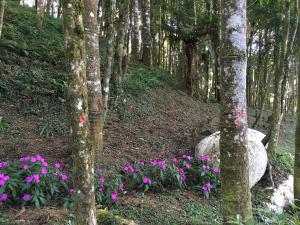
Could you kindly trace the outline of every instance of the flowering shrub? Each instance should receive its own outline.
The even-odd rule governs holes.
[[[55,198],[57,198],[68,191],[68,176],[61,171],[61,166],[58,162],[53,166],[48,164],[48,162],[42,157],[38,155],[34,156],[28,156],[20,158],[18,161],[10,162],[0,162],[0,205],[6,204],[7,205],[26,205],[33,204],[37,207],[43,206]]]
[[[139,189],[144,191],[153,190],[162,190],[166,188],[191,188],[200,190],[207,198],[210,192],[217,187],[219,180],[219,169],[214,162],[210,161],[209,157],[203,156],[199,159],[184,154],[182,157],[174,157],[169,160],[165,160],[155,159],[148,162],[141,161],[133,165],[128,165],[124,166],[121,173],[116,173],[106,177],[102,168],[96,169],[95,178],[95,195],[97,204],[110,206],[117,202],[120,194],[124,192],[126,184],[126,189]],[[61,163],[56,163],[50,166],[43,157],[37,155],[22,157],[18,161],[10,162],[0,162],[0,205],[28,205],[33,204],[37,207],[43,206],[53,199],[59,199],[64,201],[64,207],[71,207],[73,203],[72,197],[75,190],[70,187],[70,182],[68,176],[61,171]]]
[[[159,190],[168,187],[186,188],[191,187],[195,187],[201,191],[207,198],[211,190],[217,186],[219,179],[219,167],[217,167],[216,163],[210,161],[209,157],[203,156],[199,159],[184,154],[182,157],[178,158],[174,157],[170,160],[166,161],[162,160],[152,160],[148,163],[141,161],[133,165],[126,165],[123,169],[124,176],[123,177],[130,187],[135,188],[144,188],[144,191],[153,190]]]

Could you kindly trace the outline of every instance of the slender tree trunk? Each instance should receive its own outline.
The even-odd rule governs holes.
[[[197,70],[196,59],[197,46],[195,42],[186,42],[185,45],[185,53],[187,61],[185,77],[185,81],[188,94],[191,96],[195,95],[194,94],[195,79]]]
[[[2,36],[3,19],[4,17],[5,0],[0,0],[0,40]]]
[[[58,0],[59,2],[57,10],[57,18],[60,19],[61,18],[62,10],[62,1],[64,0]]]
[[[281,112],[282,108],[282,98],[281,100],[283,78],[285,65],[284,66],[286,56],[289,37],[290,15],[290,0],[285,0],[285,15],[283,27],[283,37],[281,41],[281,46],[279,64],[276,68],[275,73],[274,94],[274,98],[272,114],[272,118],[270,126],[270,133],[269,144],[267,149],[268,155],[269,160],[272,162],[274,158],[277,146],[279,135],[282,116]]]
[[[73,162],[73,175],[75,192],[74,197],[75,225],[96,225],[95,201],[94,184],[94,152],[89,139],[88,112],[88,93],[86,83],[86,65],[85,61],[86,57],[85,52],[84,29],[82,18],[83,14],[83,2],[80,0],[64,0],[63,6],[64,10],[64,25],[65,49],[67,61],[68,75],[68,108],[70,123],[70,148],[72,152]]]
[[[51,0],[47,0],[46,11],[49,16],[51,15],[51,5],[52,7],[53,1]]]
[[[44,5],[43,0],[37,0],[36,2],[37,18],[37,25],[40,29],[41,28],[43,24],[44,10]]]
[[[127,30],[128,26],[129,10],[129,0],[123,0],[121,1],[120,2],[119,9],[119,13],[118,24],[116,49],[115,60],[116,64],[114,74],[114,81],[117,86],[120,87],[122,83],[124,75],[123,66],[124,68],[123,60],[126,52],[124,47],[125,45],[125,37]]]
[[[106,0],[105,3],[105,9],[107,9],[107,23],[108,27],[107,32],[107,39],[108,43],[107,50],[107,58],[105,74],[103,82],[103,99],[104,113],[104,117],[106,117],[108,109],[109,89],[110,80],[112,71],[114,51],[114,43],[115,27],[114,23],[116,10],[116,0]]]
[[[295,203],[299,208],[300,206],[300,161],[300,64],[299,62],[298,64],[298,87],[297,106],[297,119],[296,123],[295,140],[295,145],[294,172],[294,199],[296,199],[299,201],[295,201]],[[300,58],[298,55],[299,61],[300,62]]]
[[[221,24],[220,15],[219,17],[220,11],[220,7],[221,1],[219,0],[213,0],[213,10],[217,17],[217,26],[214,31],[213,29],[212,45],[214,53],[214,89],[215,97],[219,103],[220,101],[220,41],[221,35],[220,37],[221,31],[220,33]]]
[[[92,0],[84,0],[84,4],[85,8],[84,13],[84,21],[86,44],[86,69],[88,89],[88,101],[89,115],[90,129],[91,139],[93,143],[93,149],[95,150],[97,158],[96,160],[99,161],[99,154],[103,148],[103,110],[102,91],[101,82],[100,67],[99,44],[99,40],[97,18],[97,6],[96,1]]]
[[[220,126],[221,135],[220,140],[220,150],[221,180],[222,190],[223,210],[224,224],[230,224],[228,221],[240,214],[244,223],[252,217],[251,196],[249,185],[249,161],[247,151],[247,119],[246,88],[246,70],[247,66],[246,41],[246,0],[236,0],[234,1],[223,1],[221,9],[222,29],[221,60],[221,103]]]
[[[150,67],[152,66],[152,51],[151,34],[150,15],[150,0],[142,0],[143,4],[142,5],[142,28],[143,26],[142,33],[142,39],[143,47],[142,60],[144,64]]]
[[[250,32],[250,35],[247,46],[247,57],[248,61],[247,68],[247,79],[246,83],[247,83],[246,87],[247,99],[247,103],[250,107],[251,106],[252,100],[252,90],[251,92],[252,84],[252,78],[251,80],[252,70],[251,66],[252,62],[252,48],[253,36],[253,32]]]
[[[140,52],[140,28],[139,24],[140,16],[140,11],[139,9],[138,0],[132,0],[133,17],[132,36],[131,42],[132,50],[131,54],[134,61],[138,61],[139,60]]]

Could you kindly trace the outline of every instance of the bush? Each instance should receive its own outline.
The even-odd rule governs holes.
[[[275,162],[276,167],[281,171],[284,172],[292,173],[293,172],[294,164],[294,158],[290,153],[286,152],[282,152],[280,153],[276,153]]]

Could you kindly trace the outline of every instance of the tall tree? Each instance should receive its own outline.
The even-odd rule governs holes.
[[[132,48],[131,52],[133,60],[137,61],[139,59],[140,55],[140,27],[139,22],[140,18],[139,1],[137,0],[132,0],[132,10],[133,18],[132,31],[132,35],[131,44]]]
[[[74,197],[75,223],[77,225],[96,225],[95,201],[94,188],[94,154],[93,149],[90,143],[88,120],[88,93],[86,83],[86,59],[84,33],[85,33],[82,19],[83,17],[83,0],[63,0],[63,7],[64,32],[65,42],[65,52],[67,60],[68,78],[68,108],[70,124],[70,148],[72,152],[73,162],[73,175],[75,192]]]
[[[150,14],[150,0],[142,0],[142,47],[142,60],[144,64],[151,67],[152,65],[152,42],[151,33]]]
[[[51,9],[53,4],[53,0],[47,0],[46,11],[48,15],[51,15]]]
[[[295,203],[296,205],[300,207],[300,81],[300,56],[298,56],[299,60],[298,65],[298,84],[297,111],[296,131],[295,132],[295,149],[294,168],[294,199],[298,199],[297,200]]]
[[[36,4],[37,18],[37,25],[38,27],[42,27],[44,14],[44,4],[43,0],[36,0]]]
[[[0,0],[0,38],[1,40],[2,32],[3,22],[4,12],[5,4],[5,0]]]
[[[106,21],[108,28],[106,33],[107,35],[107,40],[108,44],[107,47],[107,55],[106,68],[103,83],[103,100],[104,112],[104,116],[105,118],[108,110],[109,86],[113,67],[113,58],[115,51],[114,45],[115,41],[114,42],[115,36],[115,27],[114,20],[115,22],[116,4],[116,0],[107,0],[105,1],[104,2],[104,6],[107,12],[106,17],[107,15]]]
[[[83,16],[85,32],[86,50],[86,68],[88,91],[88,104],[89,112],[90,132],[94,151],[96,151],[96,155],[99,156],[99,152],[103,150],[103,110],[102,91],[100,69],[99,41],[99,36],[97,18],[97,6],[96,1],[92,0],[84,0],[84,18]]]
[[[222,33],[221,44],[221,103],[220,126],[221,135],[220,138],[220,148],[221,186],[222,190],[223,210],[224,224],[229,224],[229,220],[236,217],[236,215],[240,215],[245,222],[252,217],[251,195],[249,185],[249,161],[247,151],[247,128],[246,85],[246,69],[247,65],[246,46],[246,0],[230,0],[226,1],[222,1],[221,14],[221,18],[222,24],[221,29]]]

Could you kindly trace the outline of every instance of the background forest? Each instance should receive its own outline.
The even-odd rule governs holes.
[[[241,7],[247,1],[196,0],[34,0],[0,0],[0,224],[96,224],[92,218],[97,217],[98,224],[181,224],[299,224],[299,203],[285,205],[293,191],[293,184],[288,184],[276,203],[276,190],[295,177],[295,198],[300,197],[300,121],[297,127],[297,113],[300,67],[299,0],[248,0],[246,7]],[[239,111],[242,117],[247,113],[248,121],[232,120],[232,129],[255,129],[265,134],[262,140],[268,156],[268,165],[264,177],[249,191],[248,160],[226,162],[236,165],[228,175],[232,187],[221,191],[222,159],[227,143],[221,130],[221,166],[216,158],[207,156],[195,157],[195,151],[199,141],[227,126],[225,97],[231,90],[224,74],[225,60],[237,57],[247,59],[245,90],[238,85],[232,89],[245,91],[245,111]],[[235,40],[236,46],[246,44],[244,53],[226,47],[226,32],[233,32],[225,25],[227,8],[234,9],[230,4],[238,4],[237,16],[242,9],[247,14],[245,36]],[[224,153],[246,153],[246,146],[241,144]],[[229,189],[241,194],[229,201],[224,198]],[[246,206],[252,202],[253,218],[248,218]],[[231,218],[224,214],[226,206],[235,212]],[[235,182],[239,177],[244,178],[241,183]],[[283,195],[284,204],[278,203]],[[247,142],[244,134],[241,143]],[[236,207],[228,207],[230,201]]]

